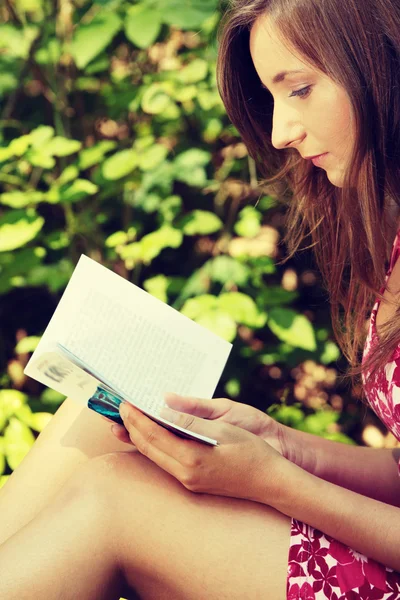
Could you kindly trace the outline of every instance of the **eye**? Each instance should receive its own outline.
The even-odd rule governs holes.
[[[296,97],[304,98],[308,97],[311,92],[311,87],[313,86],[307,86],[299,90],[292,91],[292,92],[289,97],[298,96]]]

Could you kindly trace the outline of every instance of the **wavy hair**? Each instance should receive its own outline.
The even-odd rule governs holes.
[[[347,376],[351,376],[354,386],[360,374],[373,375],[389,358],[399,343],[400,306],[396,305],[395,317],[384,323],[379,332],[380,342],[362,364],[362,357],[370,312],[376,298],[382,299],[381,289],[384,285],[388,250],[394,238],[393,225],[387,216],[390,205],[400,205],[400,2],[393,0],[232,0],[221,24],[217,67],[218,88],[230,119],[237,129],[266,184],[284,182],[290,195],[284,241],[289,251],[282,264],[291,258],[308,237],[330,299],[333,331],[345,357],[349,362]],[[355,142],[342,187],[335,187],[327,178],[325,172],[300,157],[295,149],[276,150],[271,143],[273,106],[272,94],[262,86],[252,61],[249,47],[250,31],[257,18],[268,14],[285,44],[347,91],[352,106],[355,129]]]

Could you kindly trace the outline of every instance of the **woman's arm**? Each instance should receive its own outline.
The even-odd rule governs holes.
[[[272,505],[282,513],[306,523],[361,553],[395,570],[400,572],[400,553],[399,549],[400,529],[400,509],[366,497],[323,480],[307,472],[287,460],[277,480],[277,493]],[[270,480],[271,473],[267,472],[260,476],[260,495],[258,501],[271,505]]]
[[[315,435],[303,432],[282,426],[281,433],[281,442],[284,456],[301,468],[321,479],[376,500],[400,507],[400,480],[398,464],[400,457],[400,448],[392,449],[376,449],[349,445],[324,439]]]

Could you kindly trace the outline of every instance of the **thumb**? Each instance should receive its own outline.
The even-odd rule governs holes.
[[[207,419],[214,419],[219,417],[221,412],[215,404],[216,400],[200,399],[200,398],[180,396],[174,393],[166,393],[164,397],[166,405],[175,410],[195,416]]]

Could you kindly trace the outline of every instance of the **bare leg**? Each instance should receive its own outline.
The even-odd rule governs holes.
[[[100,497],[97,502],[89,500],[90,492],[87,487],[78,494],[74,486],[67,483],[62,492],[29,523],[0,546],[0,597],[9,600],[31,600],[35,599],[58,600],[76,599],[83,600],[117,600],[127,592],[123,575],[115,560],[117,540],[112,536],[112,507],[105,507]],[[104,518],[111,521],[102,523]]]
[[[26,524],[43,509],[75,471],[79,467],[94,457],[111,452],[126,451],[136,452],[135,448],[117,440],[110,431],[111,422],[105,420],[93,411],[80,405],[71,399],[67,399],[60,407],[23,461],[14,472],[5,486],[0,491],[0,544]]]
[[[48,508],[0,548],[1,573],[8,573],[8,580],[0,579],[0,597],[9,600],[34,597],[95,599],[117,597],[124,580],[145,600],[204,600],[222,599],[283,600],[286,596],[286,579],[290,521],[287,517],[264,505],[244,500],[192,493],[146,458],[136,453],[112,453],[92,460],[78,470]]]

